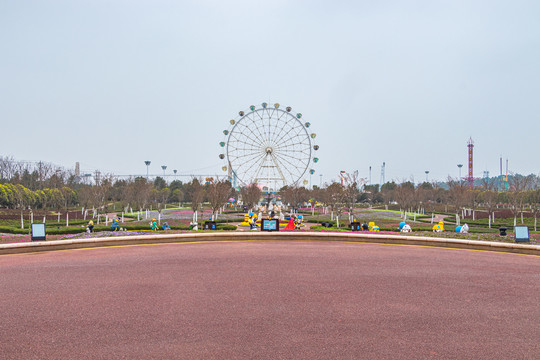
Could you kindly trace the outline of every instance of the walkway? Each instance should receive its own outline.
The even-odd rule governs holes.
[[[407,246],[301,241],[240,242],[168,244],[63,251],[21,255],[5,255],[0,260],[0,306],[2,313],[0,328],[0,357],[8,359],[169,359],[173,358],[196,359],[482,359],[540,358],[538,318],[540,318],[538,275],[540,271],[539,257],[499,253]]]

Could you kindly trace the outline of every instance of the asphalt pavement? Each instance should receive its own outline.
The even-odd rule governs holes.
[[[540,258],[533,256],[424,247],[312,241],[254,241],[237,242],[149,245],[77,250],[2,256],[0,262],[0,359],[540,359]]]

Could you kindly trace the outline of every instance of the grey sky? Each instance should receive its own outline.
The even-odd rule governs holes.
[[[379,182],[381,162],[387,162],[386,180],[425,179],[424,170],[430,170],[430,180],[458,175],[457,163],[467,164],[466,142],[471,135],[475,142],[475,177],[488,169],[492,176],[499,173],[499,155],[509,159],[511,171],[539,174],[540,126],[540,1],[203,1],[4,1],[0,2],[0,118],[2,125],[1,155],[11,155],[20,160],[44,160],[72,168],[77,160],[85,170],[97,169],[123,174],[146,174],[145,160],[152,160],[151,172],[161,173],[160,164],[185,172],[222,174],[218,144],[230,119],[253,104],[278,102],[300,112],[318,134],[320,161],[315,168],[325,181],[337,178],[339,170],[358,170],[364,178],[372,165],[372,182]]]

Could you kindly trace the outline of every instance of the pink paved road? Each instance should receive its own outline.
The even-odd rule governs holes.
[[[540,258],[520,255],[418,247],[320,242],[271,242],[201,243],[125,247],[0,256],[0,359],[379,359],[540,359]]]

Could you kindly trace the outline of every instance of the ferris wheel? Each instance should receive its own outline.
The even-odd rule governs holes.
[[[222,170],[227,172],[234,186],[240,185],[257,184],[267,187],[269,191],[276,191],[286,185],[298,185],[305,175],[312,175],[316,172],[311,166],[319,160],[314,154],[319,149],[318,145],[313,144],[316,134],[310,131],[311,123],[303,122],[301,113],[293,114],[291,106],[281,110],[279,103],[269,107],[267,103],[262,103],[260,109],[251,104],[248,111],[240,111],[238,117],[229,121],[229,129],[223,131],[225,138],[220,144],[222,151],[219,156],[225,163]]]

